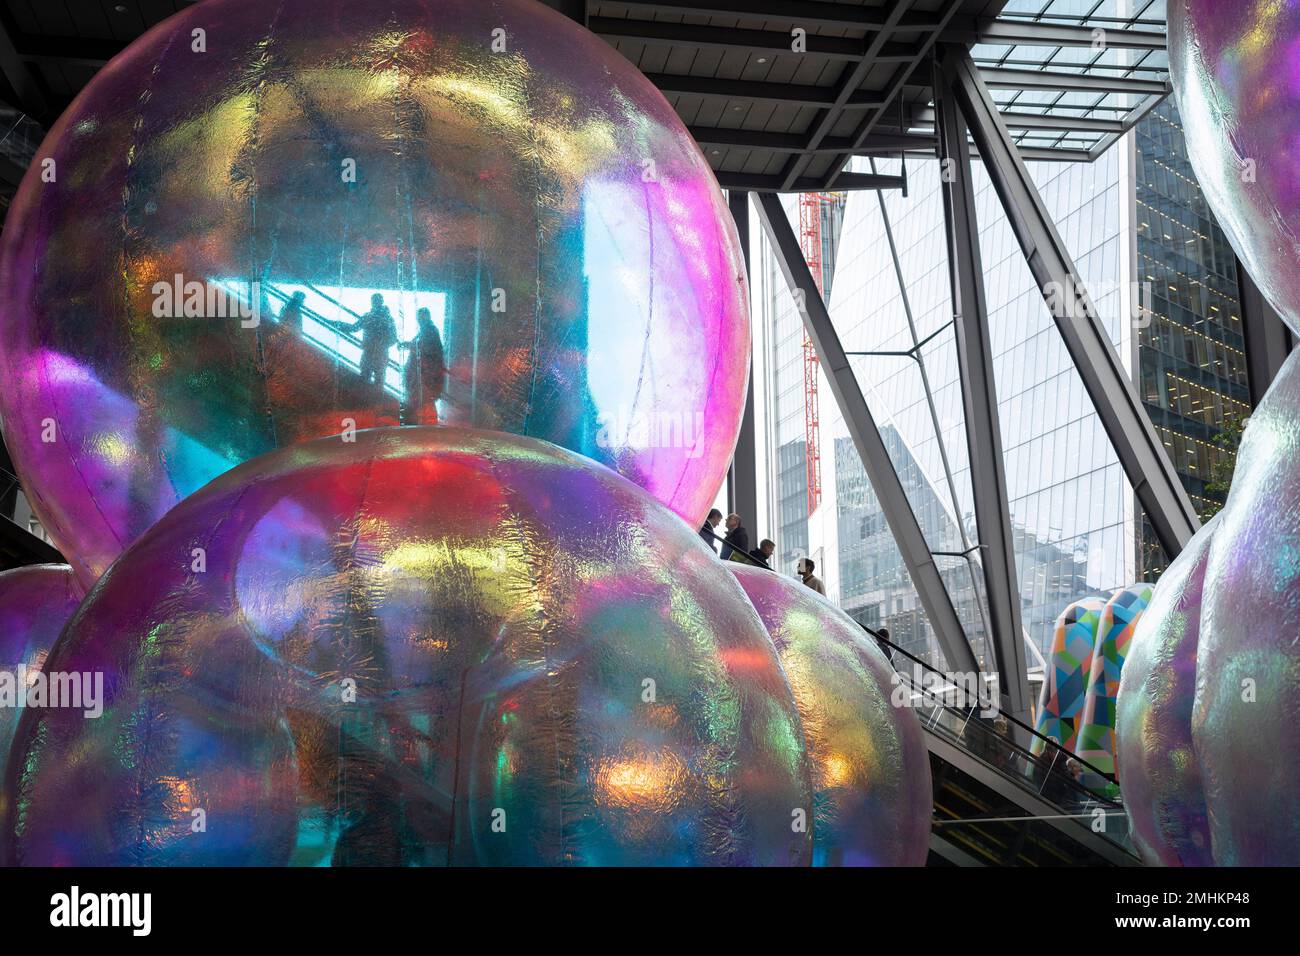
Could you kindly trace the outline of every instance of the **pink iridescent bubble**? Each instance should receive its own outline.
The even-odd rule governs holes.
[[[717,182],[675,111],[645,77],[602,40],[550,9],[524,0],[394,0],[379,7],[341,0],[209,0],[168,18],[103,68],[51,130],[9,210],[0,257],[0,411],[10,452],[45,526],[86,583],[176,503],[231,467],[270,450],[356,427],[445,422],[544,438],[610,466],[696,525],[716,497],[734,446],[745,396],[750,340],[742,251]]]

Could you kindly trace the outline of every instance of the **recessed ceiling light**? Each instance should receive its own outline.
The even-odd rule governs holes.
[[[767,57],[758,57],[755,61],[760,64],[765,64],[767,61]]]

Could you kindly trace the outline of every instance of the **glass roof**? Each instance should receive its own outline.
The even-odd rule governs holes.
[[[1008,125],[1014,141],[1023,148],[1083,150],[1098,156],[1165,95],[1148,84],[1167,84],[1168,60],[1166,51],[1114,42],[1117,34],[1129,33],[1164,36],[1166,29],[1165,0],[1010,0],[997,19],[999,24],[1031,27],[1030,32],[1045,32],[1052,27],[1086,28],[1095,31],[1093,46],[1052,46],[1050,36],[1033,37],[1034,42],[982,43],[972,47],[972,56],[983,71],[1015,70],[1068,74],[1080,89],[999,88],[990,91],[1001,112],[1011,115]],[[1051,117],[1051,122],[1032,120],[1034,116]],[[1007,75],[1008,86],[1014,86],[1015,76]]]

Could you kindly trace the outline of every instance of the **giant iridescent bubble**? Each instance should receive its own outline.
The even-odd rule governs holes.
[[[768,629],[795,697],[811,762],[814,792],[813,865],[846,866],[923,866],[927,856],[933,804],[929,757],[921,726],[912,708],[893,705],[893,670],[881,650],[848,615],[800,583],[767,570],[730,563],[726,566],[735,574]]]
[[[70,567],[65,565],[36,565],[0,572],[0,818],[6,811],[7,798],[4,784],[8,771],[7,760],[22,707],[30,703],[39,707],[64,702],[50,697],[48,678],[40,676],[46,658],[61,630],[78,606],[81,596]]]
[[[1170,73],[1187,143],[1187,153],[1211,209],[1252,278],[1294,330],[1300,327],[1300,137],[1300,4],[1254,0],[1168,0]]]
[[[1292,354],[1251,416],[1238,451],[1230,495],[1214,530],[1204,574],[1204,601],[1197,654],[1197,683],[1191,733],[1201,769],[1215,862],[1221,865],[1300,865],[1300,499],[1300,352]]]
[[[1136,829],[1160,862],[1206,862],[1205,853],[1218,865],[1300,865],[1300,649],[1300,477],[1295,464],[1300,452],[1300,353],[1293,353],[1252,415],[1241,440],[1228,501],[1211,526],[1203,528],[1157,586],[1134,640],[1121,684],[1118,719],[1121,780]],[[1132,671],[1139,651],[1147,663]]]
[[[807,758],[798,713],[771,642],[744,593],[695,532],[643,490],[604,467],[546,443],[487,431],[418,427],[371,430],[282,449],[235,468],[183,502],[130,548],[93,589],[54,651],[51,667],[105,673],[106,709],[98,721],[58,712],[25,715],[16,742],[25,769],[15,786],[21,809],[5,826],[8,858],[24,863],[483,864],[807,864],[812,836],[791,823],[812,806]]]
[[[0,267],[0,413],[10,451],[44,525],[88,583],[174,504],[226,470],[265,451],[358,426],[441,421],[540,437],[609,465],[698,525],[725,475],[739,426],[750,348],[743,266],[736,234],[715,179],[672,107],[620,53],[558,13],[528,0],[281,0],[204,0],[160,24],[103,68],[49,133],[7,214]]]
[[[1125,657],[1116,704],[1116,764],[1134,846],[1148,863],[1171,866],[1212,865],[1209,829],[1199,767],[1192,740],[1191,721],[1196,683],[1198,637],[1205,603],[1204,572],[1217,517],[1195,535],[1187,548],[1167,567],[1136,627]]]

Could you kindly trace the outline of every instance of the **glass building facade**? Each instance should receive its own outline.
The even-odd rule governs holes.
[[[1151,317],[1140,333],[1140,395],[1198,513],[1204,520],[1222,508],[1242,421],[1250,414],[1250,399],[1235,253],[1209,210],[1191,169],[1176,107],[1167,99],[1135,127],[1136,163],[1136,230],[1139,279],[1150,286]],[[1141,561],[1146,575],[1155,577],[1168,562],[1145,521],[1141,528]]]
[[[1029,169],[1109,333],[1198,509],[1208,514],[1223,500],[1213,479],[1225,457],[1225,424],[1249,413],[1234,258],[1191,177],[1173,104],[1167,101],[1094,163],[1029,163]],[[972,164],[1018,578],[1031,674],[1048,653],[1056,616],[1072,601],[1159,574],[1164,564],[1126,479],[981,164]],[[959,555],[977,541],[952,318],[939,174],[937,161],[908,159],[908,193],[849,192],[838,224],[830,312],[855,371],[932,551],[949,553],[936,559],[978,658],[986,659],[981,571]],[[825,387],[820,412],[823,503],[808,515],[801,321],[764,237],[758,240],[756,316],[764,351],[758,391],[767,413],[767,470],[776,477],[766,499],[782,572],[791,572],[798,556],[813,555],[831,597],[867,626],[888,626],[895,641],[936,664],[943,660],[851,440]],[[886,213],[898,248],[899,281],[885,231]],[[798,222],[797,200],[787,199],[787,215]],[[920,342],[920,361],[901,355]],[[876,165],[880,172],[899,172],[895,161]]]

